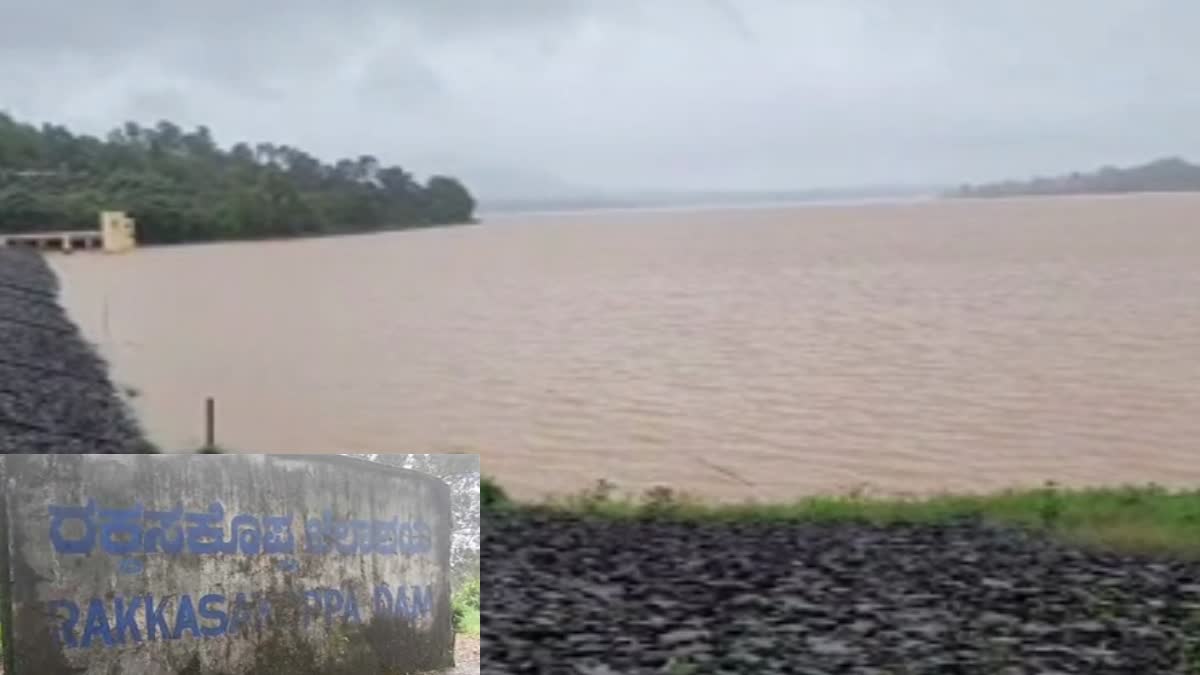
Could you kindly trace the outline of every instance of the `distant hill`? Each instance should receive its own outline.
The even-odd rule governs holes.
[[[1200,166],[1191,164],[1182,158],[1171,157],[1156,160],[1143,165],[1125,168],[1105,167],[1090,173],[1074,173],[1052,177],[1041,177],[1026,181],[1009,181],[977,185],[964,185],[946,195],[953,197],[994,197],[1087,194],[1105,194],[1147,192],[1171,192],[1200,191]]]

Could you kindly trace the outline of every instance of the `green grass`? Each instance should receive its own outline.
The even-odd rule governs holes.
[[[480,495],[482,507],[486,509],[502,505],[510,501],[504,491],[490,478],[484,477],[481,481]]]
[[[458,630],[461,633],[478,637],[480,634],[480,609],[475,609],[465,614]]]
[[[472,578],[455,590],[452,596],[452,604],[455,627],[458,632],[478,636],[480,632],[480,578],[477,576]]]
[[[1046,531],[1078,544],[1131,553],[1161,553],[1200,559],[1200,490],[1170,491],[1157,485],[1067,489],[1053,485],[981,495],[947,494],[918,498],[879,498],[854,494],[802,498],[788,503],[718,504],[675,493],[665,488],[655,488],[639,496],[618,495],[613,485],[603,481],[585,493],[537,504],[522,504],[509,499],[495,482],[486,478],[480,495],[485,509],[540,509],[616,519],[656,518],[717,521],[804,522],[937,523],[969,516]]]

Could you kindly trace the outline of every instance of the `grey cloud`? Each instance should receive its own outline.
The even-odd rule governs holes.
[[[1195,72],[1200,5],[1190,0],[908,0],[431,0],[139,2],[135,0],[0,0],[0,106],[24,118],[62,122],[97,134],[130,118],[149,123],[161,117],[210,126],[221,141],[270,140],[308,148],[324,156],[370,153],[422,173],[456,170],[484,192],[537,191],[575,184],[615,189],[693,188],[776,189],[890,181],[953,182],[1138,161],[1165,153],[1200,156],[1200,77]]]

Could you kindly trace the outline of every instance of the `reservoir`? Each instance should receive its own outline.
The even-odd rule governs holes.
[[[150,436],[166,450],[194,449],[204,442],[204,397],[217,399],[217,442],[232,450],[269,453],[396,452],[480,453],[485,471],[522,496],[582,489],[602,477],[633,490],[661,484],[717,498],[776,498],[865,488],[885,493],[992,489],[1054,480],[1066,484],[1154,481],[1174,485],[1200,482],[1200,195],[1123,196],[486,216],[483,225],[319,239],[146,248],[121,256],[52,256],[69,313],[108,359]]]

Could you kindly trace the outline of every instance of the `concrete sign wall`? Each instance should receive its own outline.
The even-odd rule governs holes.
[[[10,675],[153,673],[287,674],[404,672],[449,666],[454,652],[449,582],[450,498],[447,485],[427,475],[336,456],[204,455],[12,455],[0,457],[0,542],[0,570],[0,621]]]

